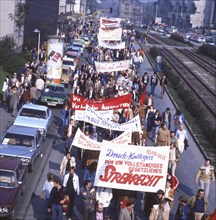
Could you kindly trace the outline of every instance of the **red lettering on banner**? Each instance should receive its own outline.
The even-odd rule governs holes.
[[[130,106],[131,100],[131,93],[118,97],[101,100],[98,101],[86,99],[79,95],[73,94],[71,94],[70,101],[70,103],[71,109],[76,110],[85,110],[86,104],[87,104],[96,110],[110,110],[122,108],[127,108]]]
[[[130,173],[125,173],[121,174],[120,172],[116,172],[116,170],[115,166],[111,165],[107,165],[105,169],[104,174],[103,176],[100,176],[100,180],[104,182],[114,182],[122,184],[127,184],[131,185],[131,184],[135,185],[148,186],[152,186],[152,187],[156,186],[159,181],[159,180],[163,178],[163,176],[155,175],[148,175],[140,174],[142,175]]]

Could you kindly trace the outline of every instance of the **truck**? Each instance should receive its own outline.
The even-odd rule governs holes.
[[[47,48],[47,81],[53,83],[59,83],[61,82],[62,68],[62,63],[65,45],[64,41],[63,41],[57,36],[50,36],[48,37]]]

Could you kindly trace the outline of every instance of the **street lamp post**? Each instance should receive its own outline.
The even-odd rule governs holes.
[[[39,59],[40,45],[40,30],[39,29],[35,29],[34,32],[35,33],[39,34],[38,35],[38,41],[37,54],[37,63],[39,63]]]

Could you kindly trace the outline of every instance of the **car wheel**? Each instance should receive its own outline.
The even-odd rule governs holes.
[[[30,173],[33,172],[33,162],[29,164],[28,169],[28,170]]]

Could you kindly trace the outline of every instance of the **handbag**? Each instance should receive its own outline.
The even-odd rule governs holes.
[[[188,146],[189,148],[188,141],[185,137],[184,142],[184,150],[187,150]]]

